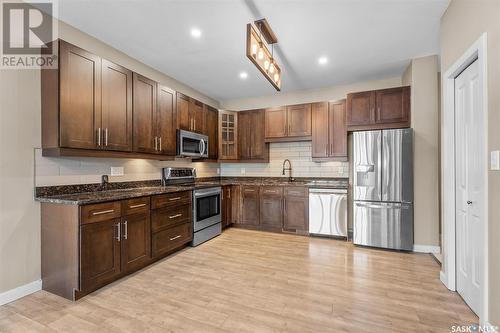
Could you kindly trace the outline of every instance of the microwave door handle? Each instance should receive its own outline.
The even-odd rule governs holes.
[[[200,142],[201,147],[200,152],[200,156],[203,156],[204,155],[205,147],[205,143],[203,139],[201,139]]]

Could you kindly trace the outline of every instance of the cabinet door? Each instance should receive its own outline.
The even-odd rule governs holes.
[[[410,87],[400,87],[396,88],[379,90],[376,93],[376,102],[377,106],[376,111],[376,122],[382,124],[387,124],[400,123],[402,128],[403,127],[409,126],[410,116]]]
[[[265,138],[281,138],[287,136],[287,114],[286,107],[279,107],[277,108],[271,108],[265,110]]]
[[[312,122],[311,113],[311,104],[304,104],[300,105],[287,106],[287,116],[288,130],[287,135],[288,137],[311,136],[312,131],[311,120]]]
[[[329,116],[328,103],[326,102],[312,104],[312,158],[325,158],[329,156],[330,147],[329,138]]]
[[[101,118],[101,58],[68,43],[60,41],[60,81],[59,85],[60,93],[60,146],[67,148],[78,148],[95,149],[100,147],[102,143]]]
[[[258,110],[250,112],[251,119],[250,128],[251,132],[250,151],[250,159],[265,159],[268,152],[268,148],[265,142],[265,129],[264,131],[265,123],[265,114],[263,110]]]
[[[231,208],[231,224],[238,224],[240,221],[240,212],[241,206],[240,208],[241,196],[241,186],[237,185],[232,185],[230,188],[231,203],[232,207]]]
[[[204,104],[196,100],[192,99],[190,101],[190,112],[189,112],[192,119],[191,121],[192,123],[191,131],[197,132],[198,133],[203,133],[204,129],[205,120],[206,114],[206,108]]]
[[[366,92],[362,92],[349,94],[347,96],[347,122],[348,126],[360,126],[373,124],[375,121],[375,100],[376,96],[374,91],[370,91]]]
[[[214,159],[214,160],[218,158],[218,110],[211,107],[207,107],[207,114],[205,128],[205,133],[209,138],[209,159]]]
[[[240,223],[247,225],[259,225],[260,214],[259,213],[259,186],[241,186],[241,199],[242,203],[241,208],[242,208],[241,217]]]
[[[248,111],[238,112],[238,143],[239,159],[246,160],[250,160],[251,158],[252,132],[251,126],[252,124],[252,114]]]
[[[307,232],[308,228],[308,217],[309,213],[308,202],[308,198],[306,197],[286,195],[284,198],[284,224],[283,229],[290,231],[296,232],[303,233]]]
[[[219,111],[219,126],[218,130],[219,134],[218,140],[219,146],[219,159],[228,160],[234,160],[238,159],[238,117],[236,112],[226,111]]]
[[[334,157],[347,157],[347,138],[346,115],[346,103],[344,99],[340,101],[332,102],[329,103],[329,141],[330,143],[329,156]]]
[[[176,96],[174,91],[167,87],[159,85],[158,88],[158,101],[156,122],[158,139],[158,150],[162,153],[160,154],[175,156],[176,154],[176,121],[175,116]]]
[[[133,94],[134,98],[133,103],[133,133],[134,151],[139,152],[149,152],[156,153],[157,151],[156,119],[157,107],[157,86],[156,82],[135,73],[133,75]]]
[[[148,263],[151,257],[151,224],[150,215],[149,211],[147,213],[130,215],[123,218],[122,227],[122,256],[123,270],[127,272],[134,271],[143,267]]]
[[[270,186],[261,186],[260,189],[260,225],[277,229],[281,229],[283,220],[283,208],[282,206],[283,202],[282,188],[278,187]]]
[[[120,253],[120,219],[116,219],[86,224],[81,226],[81,275],[82,289],[85,291],[94,289],[113,280],[121,272]]]
[[[177,128],[180,129],[190,131],[192,130],[192,124],[190,114],[190,110],[189,103],[190,105],[189,97],[184,95],[180,93],[177,93],[177,108],[176,112],[177,122]]]
[[[227,186],[223,186],[222,189],[222,226],[223,228],[229,226],[232,222],[232,207],[231,190],[231,186],[229,185]]]
[[[103,146],[105,150],[132,151],[132,72],[124,67],[115,64],[102,58],[102,110]]]

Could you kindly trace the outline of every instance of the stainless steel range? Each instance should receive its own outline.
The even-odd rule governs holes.
[[[217,185],[204,185],[200,186],[195,186],[193,193],[193,239],[192,246],[196,246],[204,242],[221,234],[222,227],[221,222],[221,187]],[[164,186],[173,185],[195,185],[196,170],[193,168],[163,168],[162,175],[162,183]]]

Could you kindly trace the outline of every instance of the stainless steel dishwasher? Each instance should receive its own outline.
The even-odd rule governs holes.
[[[312,188],[309,191],[309,233],[312,235],[339,237],[347,238],[347,225],[348,221],[347,216],[347,189],[342,189]]]

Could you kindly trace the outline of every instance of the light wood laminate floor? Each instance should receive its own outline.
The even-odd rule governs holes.
[[[74,303],[43,291],[38,292],[9,304],[0,307],[0,332],[281,332],[451,332],[451,325],[477,323],[477,318],[457,294],[447,290],[439,280],[439,266],[430,255],[392,252],[355,247],[343,241],[250,231],[230,228],[220,236],[196,248],[188,248],[137,273],[114,283]]]

